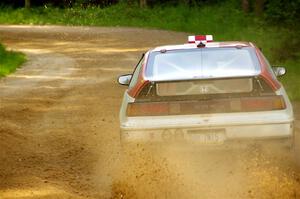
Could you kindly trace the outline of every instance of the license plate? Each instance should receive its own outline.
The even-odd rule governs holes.
[[[188,130],[187,133],[186,139],[189,141],[198,143],[203,144],[222,144],[225,140],[225,130],[223,129],[209,129],[207,130]]]

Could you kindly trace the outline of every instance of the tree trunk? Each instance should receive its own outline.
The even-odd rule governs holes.
[[[148,7],[147,6],[147,0],[139,0],[140,6],[142,8]]]
[[[25,0],[25,8],[30,8],[31,7],[31,3],[30,0]]]
[[[250,9],[250,7],[249,0],[242,0],[242,8],[245,13],[248,13]]]
[[[262,15],[264,10],[264,6],[265,0],[255,0],[255,4],[254,9],[255,13],[257,16],[261,16]]]

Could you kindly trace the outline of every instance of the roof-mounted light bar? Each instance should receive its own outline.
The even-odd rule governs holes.
[[[188,36],[188,43],[195,43],[197,44],[201,42],[202,43],[212,42],[213,40],[213,36],[211,35],[196,35],[194,36]]]

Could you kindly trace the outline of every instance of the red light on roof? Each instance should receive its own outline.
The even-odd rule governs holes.
[[[211,42],[213,41],[213,36],[211,35],[196,35],[194,36],[188,36],[188,43],[197,43],[204,42],[202,43]]]

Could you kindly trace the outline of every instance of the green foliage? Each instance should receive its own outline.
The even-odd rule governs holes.
[[[268,21],[272,23],[283,23],[287,24],[291,26],[295,26],[299,25],[300,19],[300,0],[273,0],[268,2],[266,5],[266,10],[265,15]]]
[[[0,77],[3,76],[4,76],[16,70],[16,68],[20,66],[21,64],[25,62],[25,55],[21,53],[17,52],[7,51],[3,45],[1,43],[0,46]]]
[[[35,8],[31,10],[4,8],[0,9],[0,23],[5,24],[38,24],[43,25],[48,24],[71,25],[117,26],[129,26],[155,28],[196,33],[200,34],[214,34],[217,40],[243,40],[252,41],[256,43],[265,50],[265,53],[274,60],[283,60],[291,56],[295,57],[294,53],[299,40],[297,34],[290,35],[295,32],[281,26],[270,26],[266,24],[261,20],[251,15],[246,15],[236,7],[236,0],[231,0],[224,3],[210,4],[200,7],[190,7],[182,5],[170,7],[154,7],[150,9],[141,9],[135,6],[129,6],[125,3],[121,3],[116,5],[104,8],[94,7],[87,7],[85,10],[79,7],[63,9],[52,7]],[[287,42],[290,46],[286,51],[284,56],[281,55],[281,48],[287,45]],[[291,38],[297,39],[290,45]]]
[[[288,72],[287,76],[283,78],[283,82],[289,88],[288,92],[292,99],[296,99],[300,100],[300,94],[295,85],[300,85],[300,71],[299,36],[299,28],[296,26],[292,29],[281,25],[277,26],[270,25],[260,18],[255,17],[253,14],[246,14],[239,9],[239,5],[236,0],[229,0],[218,3],[206,4],[200,7],[189,7],[183,4],[176,6],[157,6],[142,9],[135,5],[128,6],[127,3],[120,3],[106,8],[94,7],[88,7],[84,9],[77,7],[64,9],[52,7],[35,8],[31,10],[4,8],[0,9],[0,24],[36,24],[81,25],[104,26],[122,26],[165,29],[169,30],[189,32],[193,34],[213,34],[215,39],[220,41],[229,40],[242,40],[254,42],[258,46],[262,48],[264,53],[271,63],[279,65],[286,65]]]
[[[300,59],[296,59],[298,60],[288,60],[284,62],[277,64],[283,64],[283,66],[285,66],[287,70],[287,74],[281,78],[279,79],[284,85],[286,90],[287,90],[289,97],[293,100],[300,100],[300,88],[299,90],[300,82]]]

